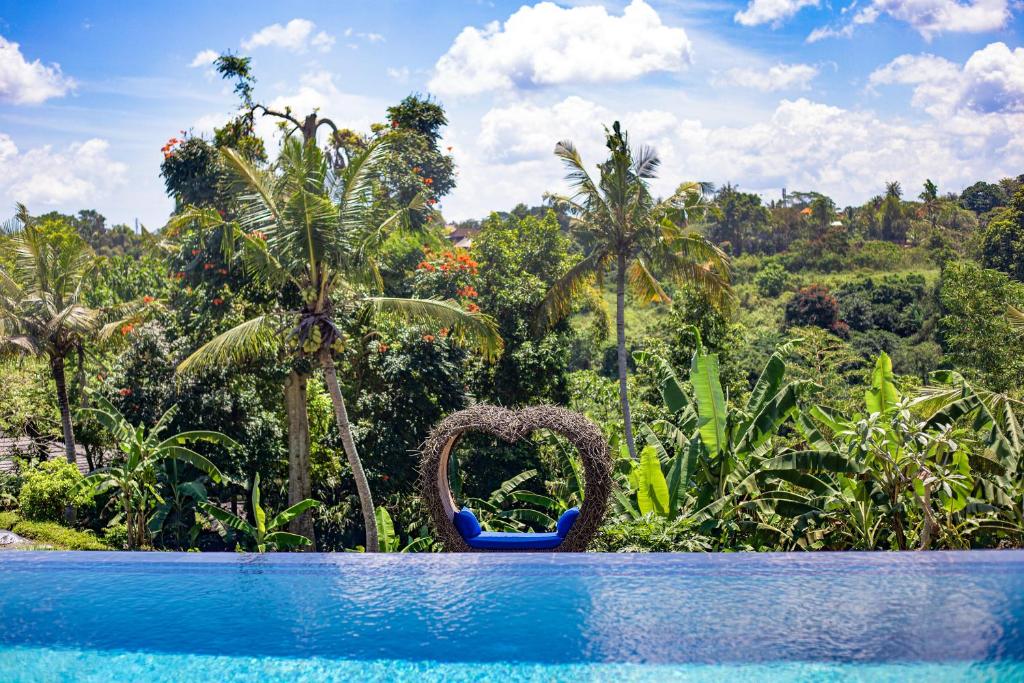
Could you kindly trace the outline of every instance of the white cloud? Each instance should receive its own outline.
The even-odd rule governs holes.
[[[619,117],[635,144],[652,144],[663,160],[662,176],[654,185],[655,192],[666,194],[680,181],[690,179],[737,183],[743,188],[777,198],[781,188],[820,190],[843,204],[862,202],[881,191],[883,179],[899,179],[907,186],[916,186],[929,176],[945,188],[958,189],[980,178],[1017,174],[1024,165],[1024,113],[1017,111],[981,112],[964,105],[945,114],[908,119],[884,117],[870,111],[850,110],[801,98],[781,101],[769,114],[742,125],[717,125],[659,110],[613,113],[600,104],[576,96],[547,106],[520,103],[494,108],[483,117],[477,139],[461,143],[455,152],[461,180],[445,208],[455,218],[485,215],[488,210],[513,206],[516,202],[538,203],[545,191],[565,191],[562,168],[552,154],[554,143],[565,136],[575,140],[590,170],[604,157],[602,124]]]
[[[1011,49],[1003,42],[995,42],[973,53],[962,67],[944,58],[928,54],[899,56],[886,65],[874,71],[869,77],[869,86],[898,84],[914,86],[911,103],[937,117],[975,113],[983,114],[1024,112],[1024,48]]]
[[[314,33],[316,26],[311,20],[296,18],[283,25],[277,23],[264,27],[242,42],[243,49],[248,50],[269,46],[277,47],[299,53],[305,52],[311,47],[323,52],[328,51],[335,42],[335,38],[323,31]]]
[[[746,26],[752,26],[769,23],[774,27],[778,27],[785,20],[793,16],[801,9],[808,6],[818,6],[821,0],[750,0],[746,9],[738,12],[734,15],[734,21]]]
[[[849,23],[838,28],[824,27],[816,29],[808,36],[807,41],[813,42],[830,37],[850,37],[857,25],[874,23],[882,14],[911,25],[924,39],[929,41],[939,34],[950,32],[979,33],[999,29],[1006,25],[1010,19],[1009,0],[873,0],[870,4],[857,12]]]
[[[96,138],[73,144],[59,150],[49,145],[21,152],[9,135],[0,133],[0,196],[4,197],[7,205],[17,201],[33,207],[75,210],[85,205],[94,205],[97,199],[108,195],[127,181],[127,165],[109,158],[109,142]]]
[[[189,66],[193,68],[209,66],[220,56],[215,50],[208,49],[198,52],[192,61]]]
[[[654,72],[679,72],[691,62],[691,43],[684,29],[664,25],[657,12],[642,0],[632,0],[620,16],[610,15],[603,6],[563,8],[549,2],[522,7],[502,23],[495,21],[482,28],[465,27],[435,66],[435,73],[429,84],[431,90],[444,95],[470,95],[489,91],[577,82],[591,83],[628,80]]]
[[[732,68],[712,79],[713,84],[720,86],[733,85],[765,92],[769,92],[785,90],[809,90],[811,81],[819,74],[819,67],[806,64],[786,64],[780,63],[765,69],[761,69],[741,67]]]
[[[386,70],[387,75],[391,78],[401,83],[407,82],[410,76],[410,69],[404,66],[399,68],[389,67]]]
[[[64,76],[58,64],[44,65],[39,59],[29,63],[22,54],[18,43],[10,42],[0,35],[0,103],[20,104],[39,104],[50,98],[62,96],[75,87],[75,82],[71,78]]]

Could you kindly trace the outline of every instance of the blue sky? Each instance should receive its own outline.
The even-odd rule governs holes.
[[[182,129],[205,135],[230,115],[236,101],[228,85],[211,75],[209,56],[229,49],[253,57],[259,100],[305,111],[315,107],[341,124],[361,129],[384,118],[384,109],[410,92],[431,93],[445,105],[451,122],[445,137],[459,167],[459,186],[441,205],[447,217],[457,220],[540,200],[544,191],[560,189],[562,170],[550,152],[558,139],[572,138],[590,163],[600,160],[602,125],[620,119],[636,141],[655,145],[664,160],[660,190],[687,179],[729,182],[774,199],[782,189],[826,191],[841,203],[861,202],[882,190],[886,180],[899,179],[912,195],[927,176],[956,191],[972,181],[1024,173],[1024,54],[1020,0],[707,0],[533,3],[454,0],[427,2],[261,2],[89,3],[0,1],[0,212],[9,214],[20,200],[34,212],[96,208],[113,221],[162,226],[172,206],[159,177],[160,147]],[[272,139],[276,134],[268,122],[261,130]]]

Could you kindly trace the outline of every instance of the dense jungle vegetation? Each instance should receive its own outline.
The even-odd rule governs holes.
[[[615,454],[617,490],[595,549],[613,551],[966,548],[1020,546],[1024,537],[1024,433],[1020,425],[1024,352],[1024,176],[958,188],[910,187],[879,177],[879,196],[847,208],[814,191],[791,192],[770,202],[731,185],[711,186],[659,165],[656,154],[609,121],[607,158],[583,160],[571,143],[552,140],[552,163],[565,165],[570,192],[450,227],[438,207],[458,181],[453,160],[442,144],[445,111],[437,101],[414,94],[387,110],[369,131],[342,130],[321,114],[271,110],[258,101],[247,59],[225,54],[216,65],[240,95],[238,115],[210,139],[184,132],[168,141],[159,171],[177,208],[165,227],[137,233],[86,208],[74,216],[20,209],[0,234],[0,428],[9,467],[0,471],[0,525],[55,547],[197,549],[436,550],[415,492],[418,446],[441,417],[474,403],[566,405],[600,424]],[[453,488],[491,530],[543,530],[582,497],[578,462],[561,439],[541,433],[514,446],[477,436],[458,447]],[[280,121],[284,140],[279,149],[253,135],[259,116]],[[47,459],[47,443],[60,443],[72,461],[78,446],[90,475],[59,457]],[[648,185],[659,174],[680,184],[673,196],[656,197]],[[454,226],[473,239],[470,249],[457,248],[447,235]]]

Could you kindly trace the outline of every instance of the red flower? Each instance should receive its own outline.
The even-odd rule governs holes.
[[[385,343],[380,343],[378,346],[378,352],[381,354],[386,353],[389,349],[388,345],[384,344]]]
[[[389,481],[390,478],[389,475],[385,474],[384,473],[381,477],[383,481]]]
[[[194,256],[199,254],[200,252],[200,250],[196,248],[191,250],[191,254]]]
[[[132,394],[132,389],[128,388],[120,388],[119,393],[123,398]]]
[[[222,304],[223,304],[223,299],[219,297],[212,299],[213,306],[214,305],[218,306]]]
[[[204,270],[209,270],[214,268],[216,266],[212,263],[204,263]]]

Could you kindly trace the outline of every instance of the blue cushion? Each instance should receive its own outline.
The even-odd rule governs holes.
[[[579,507],[575,507],[566,511],[559,517],[556,528],[558,536],[564,539],[580,514]]]
[[[468,507],[464,507],[461,511],[455,513],[453,521],[456,528],[464,539],[467,541],[481,534],[481,528],[478,521],[473,513]]]
[[[556,533],[521,533],[499,532],[482,532],[474,537],[466,539],[468,545],[476,549],[499,550],[541,550],[557,548],[561,543],[563,539]]]

